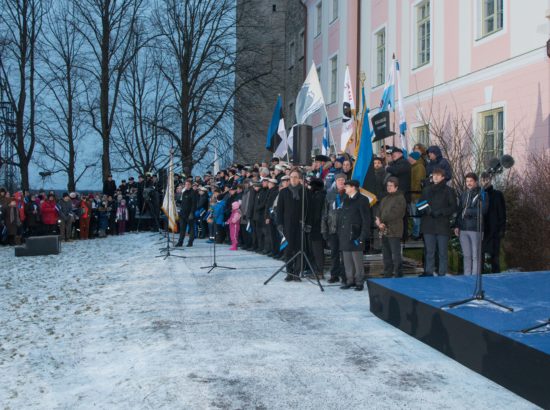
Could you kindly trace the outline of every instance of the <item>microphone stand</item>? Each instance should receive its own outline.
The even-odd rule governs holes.
[[[300,245],[300,250],[293,256],[283,265],[270,276],[263,284],[266,285],[276,276],[284,269],[288,267],[297,257],[300,257],[300,271],[298,274],[292,273],[286,273],[297,278],[304,277],[304,258],[311,272],[315,272],[311,264],[307,255],[304,250],[304,239],[305,217],[305,204],[306,200],[305,181],[305,174],[302,179],[301,217],[300,226],[301,224]],[[316,280],[319,287],[321,291],[325,291],[323,287],[318,276],[316,274]],[[313,283],[309,278],[308,280]]]
[[[442,308],[453,308],[476,300],[479,301],[484,301],[512,312],[514,311],[514,309],[490,299],[486,298],[482,280],[483,262],[483,253],[482,249],[483,241],[483,227],[484,223],[483,212],[483,204],[485,201],[485,191],[483,187],[480,188],[480,197],[478,202],[477,211],[478,224],[477,228],[478,236],[477,252],[478,260],[478,270],[476,278],[476,285],[472,296],[469,298],[455,302],[442,306]]]
[[[207,273],[211,273],[214,269],[218,268],[223,269],[235,270],[237,268],[233,267],[230,267],[226,266],[218,265],[216,259],[216,243],[217,225],[214,219],[213,224],[213,250],[212,265],[202,267],[199,269],[206,269],[210,268]]]

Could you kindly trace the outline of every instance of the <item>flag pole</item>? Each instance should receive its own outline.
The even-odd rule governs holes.
[[[365,113],[367,105],[366,96],[363,100],[363,105],[361,109],[361,116],[359,125],[361,126],[357,133],[356,143],[355,147],[354,152],[355,161],[353,166],[354,168],[358,158],[358,153],[362,136],[362,131],[363,121],[368,121],[368,115],[365,119]],[[366,80],[366,76],[364,72],[361,72],[360,77],[361,86],[362,92],[362,97],[364,94],[364,84]]]
[[[330,121],[328,117],[328,112],[326,106],[326,104],[323,104],[327,124],[328,132],[332,141],[332,145],[335,154],[337,153],[334,139],[331,128]]]

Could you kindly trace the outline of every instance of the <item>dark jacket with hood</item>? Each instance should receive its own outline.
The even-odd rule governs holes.
[[[443,158],[441,150],[438,146],[430,146],[426,152],[433,152],[437,158],[434,161],[430,160],[426,168],[426,176],[430,177],[434,169],[439,168],[445,171],[445,182],[451,181],[452,176],[452,169],[447,159]]]

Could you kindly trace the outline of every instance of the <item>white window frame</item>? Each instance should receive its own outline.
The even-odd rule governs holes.
[[[489,42],[506,34],[508,30],[508,14],[509,16],[508,1],[503,0],[502,9],[502,26],[501,28],[490,33],[484,34],[483,31],[483,12],[484,0],[476,0],[474,9],[473,40],[473,46],[478,46]]]
[[[387,63],[388,59],[386,51],[387,51],[387,30],[386,25],[381,25],[383,26],[377,28],[372,34],[372,40],[373,44],[372,49],[373,50],[372,57],[373,70],[372,71],[374,74],[372,84],[373,84],[372,89],[377,88],[384,85],[385,81],[388,64]],[[383,69],[382,78],[382,82],[379,82],[379,76],[378,45],[378,35],[383,31],[384,33],[384,56],[382,60],[384,65]]]
[[[484,141],[479,138],[485,138],[482,118],[487,112],[494,112],[502,110],[503,114],[502,152],[506,154],[507,126],[506,128],[507,120],[507,105],[505,101],[499,101],[480,106],[475,108],[472,113],[472,123],[474,126],[474,138],[478,139],[475,149],[475,154],[472,159],[473,163],[477,159],[483,160],[484,154],[479,152],[479,149],[483,149]],[[479,165],[483,166],[485,165],[482,161]]]
[[[299,34],[299,47],[298,45],[299,55],[298,60],[302,60],[304,58],[305,50],[305,30],[301,30]]]
[[[335,104],[338,98],[338,54],[336,53],[329,57],[329,70],[330,68],[329,77],[329,104]],[[334,61],[336,62],[336,67],[335,65],[336,72],[334,77]]]
[[[330,23],[332,23],[338,19],[339,15],[339,0],[331,0],[331,18]]]
[[[422,144],[427,147],[430,146],[430,139],[429,124],[419,124],[413,128],[413,139],[414,143],[413,146],[419,143]],[[420,133],[424,134],[425,140],[421,140],[419,135]]]
[[[321,35],[322,29],[322,21],[323,15],[322,8],[323,4],[322,1],[321,1],[316,4],[315,9],[315,37],[317,37]]]
[[[411,26],[413,31],[412,36],[412,49],[414,53],[414,70],[431,65],[433,57],[433,35],[432,37],[433,29],[433,4],[431,0],[420,0],[413,5],[412,22]],[[429,7],[429,12],[427,17],[422,22],[422,24],[429,24],[428,40],[429,42],[427,51],[428,55],[427,61],[421,62],[419,57],[420,51],[419,42],[420,44],[419,33],[421,24],[419,21],[418,16],[420,9],[427,4]]]

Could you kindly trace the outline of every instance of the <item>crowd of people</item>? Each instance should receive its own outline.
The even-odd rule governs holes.
[[[202,176],[174,175],[175,198],[178,216],[179,238],[175,246],[193,246],[195,239],[229,244],[231,250],[243,249],[287,261],[303,249],[308,260],[305,275],[325,280],[325,249],[330,249],[329,283],[342,282],[342,289],[363,290],[365,278],[363,256],[365,252],[381,252],[383,256],[383,274],[386,278],[403,276],[402,243],[407,240],[424,240],[424,271],[421,276],[444,275],[448,273],[448,244],[452,234],[459,237],[464,259],[463,274],[476,274],[481,267],[480,258],[489,253],[492,272],[500,272],[499,252],[506,225],[506,209],[502,193],[491,186],[492,174],[465,174],[466,185],[458,195],[449,185],[453,168],[437,146],[425,147],[418,143],[409,154],[397,147],[383,146],[374,161],[375,185],[369,187],[376,200],[362,191],[359,181],[352,179],[353,161],[348,155],[316,156],[311,166],[293,166],[274,157],[271,162],[248,165],[236,164],[214,175],[209,172]],[[0,188],[0,240],[3,245],[15,245],[34,235],[58,234],[65,241],[92,239],[147,229],[159,230],[168,225],[161,205],[167,181],[149,173],[117,184],[109,175],[101,193],[65,193],[59,198],[51,191],[10,193]],[[287,267],[285,281],[299,281],[303,273],[302,258],[295,258]]]

